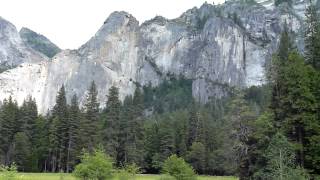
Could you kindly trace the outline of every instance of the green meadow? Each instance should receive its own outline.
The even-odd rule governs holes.
[[[75,180],[77,179],[70,174],[49,173],[48,173],[18,173],[17,180]],[[236,180],[238,179],[234,177],[230,177],[224,176],[225,177],[215,176],[199,176],[198,179],[201,180]],[[144,175],[137,175],[135,179],[136,180],[160,180],[161,176],[159,175],[149,175],[142,174]],[[5,180],[1,177],[0,175],[0,180]],[[113,180],[117,180],[116,176]]]

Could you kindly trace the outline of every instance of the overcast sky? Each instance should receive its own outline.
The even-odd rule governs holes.
[[[141,24],[144,21],[152,18],[158,14],[167,18],[176,18],[185,11],[195,6],[200,7],[206,0],[0,0],[0,15],[15,25],[19,31],[21,27],[27,27],[47,37],[61,48],[64,49],[73,49],[77,48],[86,42],[101,26],[106,18],[114,11],[119,11],[123,10],[128,12],[138,19]],[[225,0],[208,0],[207,3],[221,3]]]

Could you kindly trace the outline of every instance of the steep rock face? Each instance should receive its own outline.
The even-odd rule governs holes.
[[[186,12],[176,19],[169,20],[162,17],[157,17],[140,25],[138,21],[131,15],[125,12],[116,12],[112,13],[95,35],[86,43],[77,50],[64,50],[53,57],[51,61],[43,61],[39,63],[30,62],[22,64],[18,67],[0,74],[0,100],[11,95],[21,104],[24,98],[28,95],[35,97],[39,106],[39,110],[43,113],[54,105],[56,93],[62,84],[66,86],[68,99],[74,93],[78,95],[82,104],[84,103],[87,89],[91,81],[95,80],[99,93],[99,100],[102,106],[107,98],[108,89],[113,85],[119,87],[121,100],[127,95],[133,93],[137,85],[145,85],[150,83],[155,87],[162,81],[172,76],[182,76],[193,80],[192,89],[194,97],[203,103],[208,102],[212,96],[219,97],[228,94],[228,87],[235,86],[240,88],[264,83],[265,79],[264,67],[277,47],[283,22],[287,22],[298,36],[301,31],[301,19],[292,13],[295,10],[285,5],[278,7],[266,7],[260,4],[249,4],[236,1],[214,6],[206,3],[200,8],[194,8]]]
[[[21,38],[26,45],[39,52],[45,55],[50,58],[52,57],[61,51],[61,49],[44,36],[33,31],[27,28],[22,28],[19,32],[19,34]]]
[[[113,85],[118,87],[120,91],[120,97],[122,100],[125,96],[134,92],[136,79],[135,77],[138,68],[138,59],[137,55],[138,49],[138,40],[139,22],[131,15],[125,12],[113,12],[110,16],[104,23],[104,24],[93,37],[78,50],[79,53],[82,58],[83,62],[92,63],[101,71],[92,71],[84,66],[84,70],[92,73],[95,77],[88,78],[88,82],[94,81],[104,81],[102,82],[97,82],[99,93],[100,91],[99,99],[103,104],[106,100],[106,96],[109,88]],[[88,83],[84,83],[83,89],[88,89]],[[100,72],[102,74],[96,74]]]
[[[14,67],[24,62],[38,62],[46,59],[45,57],[26,46],[24,44],[15,26],[6,20],[0,17],[0,67],[1,71]]]
[[[53,106],[55,102],[55,96],[63,83],[67,91],[67,97],[71,97],[74,93],[79,96],[81,103],[85,102],[86,92],[90,83],[94,80],[97,85],[99,93],[98,98],[102,105],[105,101],[108,90],[113,84],[120,88],[120,93],[122,100],[126,94],[132,94],[135,88],[135,86],[132,79],[130,83],[130,78],[135,76],[137,67],[135,62],[137,53],[137,49],[134,44],[135,38],[135,29],[138,30],[139,24],[131,15],[123,12],[116,12],[111,15],[92,39],[91,39],[78,50],[65,50],[53,57],[51,61],[44,61],[40,63],[22,63],[19,67],[0,74],[0,95],[2,99],[11,95],[15,98],[20,105],[29,94],[36,99],[40,112],[45,112]]]
[[[229,20],[218,17],[208,18],[202,30],[195,30],[185,23],[179,24],[180,19],[169,21],[159,17],[149,22],[146,23],[141,26],[141,34],[142,38],[140,41],[142,47],[139,52],[140,59],[144,59],[146,62],[138,74],[140,75],[139,82],[145,84],[150,81],[156,85],[163,78],[169,74],[182,75],[193,80],[193,95],[203,102],[207,102],[210,96],[220,96],[224,95],[223,88],[228,85],[241,87],[260,84],[263,79],[263,74],[264,55],[261,53],[263,49],[249,41],[245,35],[242,29]],[[157,73],[150,76],[150,69]],[[250,73],[246,75],[247,70]]]
[[[243,87],[262,84],[264,81],[264,70],[265,60],[269,58],[276,47],[278,38],[281,31],[281,16],[279,10],[268,10],[264,7],[258,4],[250,5],[238,2],[230,2],[223,5],[213,6],[209,4],[205,4],[199,9],[195,8],[188,11],[178,18],[173,20],[167,20],[164,18],[158,17],[141,25],[141,36],[140,45],[139,58],[147,61],[139,73],[141,74],[139,81],[144,84],[150,81],[156,84],[168,74],[181,74],[188,78],[193,79],[193,95],[202,102],[207,102],[212,96],[216,96],[220,97],[227,93],[226,86],[232,86]],[[233,18],[227,18],[230,13],[235,14],[239,17],[239,21],[235,22]],[[153,68],[156,73],[151,76],[150,69]]]

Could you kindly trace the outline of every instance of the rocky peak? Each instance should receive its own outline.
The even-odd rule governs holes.
[[[144,22],[141,26],[147,26],[152,24],[156,24],[162,26],[163,26],[170,21],[164,17],[160,16],[157,16],[152,19]]]
[[[135,31],[139,28],[139,22],[130,14],[126,12],[122,11],[118,11],[114,12],[107,18],[102,26],[97,32],[89,41],[79,48],[79,52],[83,54],[87,54],[92,52],[99,51],[104,48],[105,48],[109,41],[110,42],[114,41],[116,36],[118,41],[121,41],[121,37],[123,33]]]
[[[11,33],[17,31],[15,26],[11,23],[5,19],[0,16],[0,35],[3,36],[7,35],[8,37],[8,33]]]
[[[28,47],[24,44],[15,26],[6,20],[0,17],[0,72],[4,71],[8,69],[13,68],[20,64],[24,62],[38,62],[46,59],[44,56]]]
[[[25,44],[30,47],[34,50],[39,52],[45,55],[50,58],[51,58],[55,55],[61,51],[61,50],[58,46],[53,43],[47,38],[46,37],[31,30],[27,28],[23,27],[19,32],[20,36]]]
[[[130,14],[128,12],[122,11],[116,11],[112,13],[111,13],[108,18],[104,21],[104,25],[105,24],[109,22],[117,22],[121,23],[122,22],[126,19],[132,20],[133,21],[137,21],[135,17],[134,17]]]
[[[111,13],[109,17],[105,20],[103,25],[98,31],[95,36],[103,36],[109,33],[113,33],[119,31],[119,29],[127,28],[129,30],[133,30],[139,27],[139,21],[137,21],[135,17],[134,17],[130,14],[124,11],[118,11]]]
[[[20,43],[20,38],[16,28],[13,24],[1,17],[0,18],[0,37],[1,41],[10,41],[12,43]]]
[[[54,100],[59,87],[64,83],[69,99],[74,93],[79,96],[80,104],[84,103],[88,86],[95,79],[99,93],[99,101],[102,105],[106,101],[108,90],[113,84],[119,88],[121,99],[133,93],[137,84],[144,85],[151,84],[156,87],[160,82],[173,76],[178,76],[182,75],[186,78],[192,80],[192,93],[197,100],[203,103],[208,102],[211,97],[221,97],[228,93],[228,88],[234,86],[242,88],[254,85],[260,85],[265,82],[265,65],[277,47],[282,25],[285,20],[298,33],[301,29],[302,21],[295,15],[289,11],[284,11],[279,7],[267,8],[263,2],[257,3],[250,0],[244,0],[238,1],[234,0],[219,5],[215,5],[206,3],[199,8],[193,8],[187,11],[179,17],[171,20],[158,16],[144,23],[140,27],[138,21],[130,14],[122,11],[112,13],[93,37],[77,50],[63,51],[54,56],[51,61],[38,63],[24,63],[20,66],[0,74],[0,100],[11,95],[21,104],[24,98],[30,95],[36,98],[40,112],[44,113],[54,105]],[[22,72],[28,72],[29,76],[21,75]]]

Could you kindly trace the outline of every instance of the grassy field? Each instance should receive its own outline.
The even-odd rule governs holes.
[[[77,180],[70,174],[66,174],[48,173],[19,173],[18,176],[17,180]],[[214,176],[216,177],[210,176],[199,176],[198,179],[201,180],[237,180],[237,178],[233,177],[220,177]],[[158,175],[137,175],[137,176],[136,180],[156,180],[160,179],[160,176]],[[116,179],[117,178],[113,179],[116,180]]]

